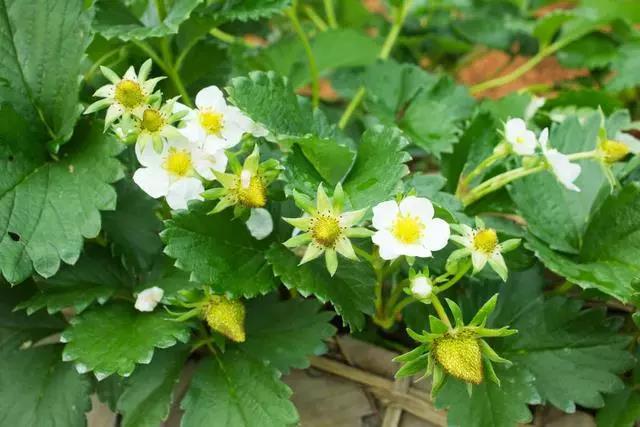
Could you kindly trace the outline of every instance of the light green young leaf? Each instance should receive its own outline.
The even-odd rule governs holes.
[[[86,311],[71,320],[72,326],[64,332],[61,339],[67,343],[63,355],[64,360],[73,361],[80,370],[92,370],[99,379],[115,373],[122,376],[130,375],[138,363],[149,363],[152,359],[155,348],[167,348],[175,345],[178,341],[187,342],[190,335],[188,324],[171,320],[165,312],[158,310],[152,313],[137,312],[131,305],[121,304],[112,304]]]
[[[283,373],[288,373],[291,368],[302,369],[309,366],[308,356],[319,355],[326,351],[324,340],[332,336],[336,330],[329,322],[335,314],[328,311],[319,311],[322,305],[314,300],[291,300],[279,302],[274,298],[265,297],[252,300],[246,304],[247,316],[245,326],[247,338],[245,342],[238,345],[239,350],[251,357],[255,357],[265,361]]]
[[[189,211],[180,211],[171,219],[166,222],[162,237],[166,244],[165,253],[176,260],[176,267],[191,273],[191,280],[202,283],[210,284],[213,290],[218,293],[224,293],[237,297],[251,297],[268,292],[278,286],[264,254],[269,246],[268,239],[259,241],[251,236],[244,223],[239,219],[233,219],[232,214],[227,212],[208,215],[213,206],[208,203],[194,203]]]
[[[50,140],[54,148],[69,139],[81,110],[78,100],[81,66],[85,50],[91,40],[90,24],[92,17],[91,9],[85,9],[83,2],[76,0],[0,0],[0,50],[3,54],[0,69],[0,104],[8,103],[28,122],[32,132]],[[0,121],[7,124],[12,122],[4,116]],[[44,145],[44,140],[37,144],[33,141],[32,146]],[[7,170],[3,165],[0,170]]]
[[[356,161],[343,185],[345,193],[347,194],[353,209],[358,209],[370,207],[380,202],[391,199],[394,195],[402,190],[402,179],[409,171],[405,163],[410,160],[409,154],[402,150],[408,145],[406,140],[396,128],[377,126],[368,130],[363,134],[359,145]]]
[[[17,308],[25,309],[29,315],[46,307],[48,313],[56,313],[61,311],[65,308],[72,307],[78,312],[82,311],[95,301],[104,304],[113,294],[117,289],[129,287],[133,280],[122,269],[117,260],[113,258],[107,249],[89,245],[75,266],[65,266],[53,277],[45,281],[38,282],[39,291],[29,299],[20,303]]]
[[[345,324],[349,324],[352,330],[360,330],[364,326],[365,314],[371,314],[373,310],[375,280],[371,271],[363,262],[359,263],[340,258],[339,268],[334,276],[330,277],[321,259],[299,266],[300,258],[283,246],[275,243],[267,253],[267,259],[272,266],[275,275],[279,277],[287,288],[296,290],[305,296],[313,294],[323,302],[330,301],[342,317]]]
[[[76,129],[74,138],[65,148],[58,162],[50,159],[41,143],[32,135],[26,122],[6,107],[0,109],[0,168],[3,172],[0,176],[0,268],[4,277],[11,283],[19,283],[35,272],[44,277],[49,277],[56,273],[62,261],[69,264],[75,263],[79,257],[84,238],[93,238],[100,232],[101,223],[99,211],[115,208],[116,193],[109,184],[122,177],[121,164],[114,158],[122,148],[113,138],[102,133],[102,123],[96,122],[92,128],[85,126]]]
[[[180,407],[185,411],[182,420],[182,427],[198,427],[209,424],[214,420],[224,425],[242,427],[279,427],[297,424],[298,418],[296,409],[288,399],[292,393],[288,386],[280,381],[278,370],[237,350],[229,350],[224,353],[212,356],[202,361],[193,378],[189,389]]]
[[[140,19],[120,0],[97,0],[95,6],[97,11],[93,26],[94,30],[107,39],[118,38],[124,41],[133,40],[142,40],[148,38],[164,36],[177,33],[181,23],[187,20],[195,8],[200,4],[203,0],[174,0],[168,9],[166,18],[161,22],[149,23]]]
[[[117,403],[117,411],[123,415],[122,422],[122,427],[156,427],[167,418],[172,403],[174,388],[180,377],[185,361],[189,354],[189,347],[185,345],[177,345],[172,348],[156,352],[151,363],[141,366],[129,377],[123,381],[123,391]]]

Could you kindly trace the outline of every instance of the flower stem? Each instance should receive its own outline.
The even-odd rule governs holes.
[[[294,0],[292,6],[285,11],[290,20],[304,48],[307,58],[311,77],[312,99],[312,104],[315,109],[319,106],[319,75],[314,55],[308,39],[299,21],[297,14],[297,1]]]
[[[317,14],[313,7],[309,5],[304,5],[304,11],[307,16],[321,32],[327,31],[328,27],[327,23]]]
[[[231,44],[235,44],[237,41],[237,37],[223,31],[217,28],[212,28],[209,32],[212,36],[226,43]]]
[[[497,77],[475,85],[470,88],[471,94],[476,94],[480,92],[507,84],[517,79],[535,67],[544,59],[575,40],[583,36],[583,31],[569,37],[565,37],[560,39],[554,43],[545,47],[523,64],[504,76]]]
[[[448,281],[441,285],[437,287],[437,292],[440,293],[445,291],[451,287],[455,284],[467,273],[471,266],[468,262],[465,267],[466,268],[461,268],[455,275],[455,276]]]
[[[431,297],[431,301],[434,308],[440,319],[451,329],[452,327],[451,323],[442,305],[442,304],[436,294],[432,294]]]
[[[482,161],[470,172],[463,179],[459,181],[456,191],[456,195],[460,196],[466,192],[469,185],[475,178],[490,167],[496,162],[500,160],[508,155],[508,153],[498,152],[500,153],[493,153],[488,157]]]
[[[531,168],[520,167],[506,172],[489,179],[473,189],[467,194],[461,198],[462,202],[465,207],[470,205],[477,201],[486,195],[502,188],[509,183],[515,180],[538,172],[546,169],[546,164],[542,164]]]
[[[333,0],[323,0],[324,2],[324,6],[329,26],[334,29],[338,27],[333,2]]]
[[[406,18],[412,0],[404,0],[402,6],[395,8],[396,18],[394,23],[384,42],[380,52],[379,53],[378,58],[384,60],[388,59],[388,58]],[[344,129],[348,123],[352,115],[363,99],[366,92],[365,86],[360,86],[356,94],[347,107],[340,119],[338,125],[339,129]]]

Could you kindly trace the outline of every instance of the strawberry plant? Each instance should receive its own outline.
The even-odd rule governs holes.
[[[450,426],[511,426],[532,421],[533,405],[548,405],[570,414],[578,408],[594,413],[599,426],[633,426],[640,416],[638,342],[640,335],[640,115],[638,89],[640,85],[640,8],[634,0],[582,0],[558,4],[542,0],[337,1],[261,0],[0,0],[0,400],[0,424],[10,426],[85,425],[93,393],[119,415],[122,426],[159,426],[179,404],[182,426],[295,426],[300,418],[282,377],[326,350],[326,341],[336,334],[356,334],[378,344],[404,349],[396,376],[430,377],[434,406],[446,410]],[[194,368],[183,395],[174,392],[186,365]],[[485,58],[480,80],[467,78]]]

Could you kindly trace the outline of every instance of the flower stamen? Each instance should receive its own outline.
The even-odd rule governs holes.
[[[497,235],[495,229],[483,229],[478,231],[473,238],[473,243],[474,249],[487,255],[492,254],[495,250],[498,244],[498,240]]]
[[[199,113],[199,117],[200,123],[202,127],[207,133],[211,135],[215,135],[219,134],[223,127],[223,115],[220,113],[208,110],[210,111],[203,111]]]
[[[331,214],[325,214],[315,217],[311,229],[312,237],[316,242],[325,247],[333,247],[342,233],[342,229],[338,218]]]
[[[243,185],[242,179],[238,177],[238,182],[236,188],[236,192],[237,200],[244,206],[250,208],[256,208],[265,207],[267,199],[266,192],[266,188],[261,178],[257,175],[253,175],[249,180],[248,185]]]
[[[627,156],[630,152],[629,146],[621,142],[613,140],[607,139],[600,143],[600,148],[604,156],[605,161],[609,163],[614,163],[622,159]]]
[[[191,154],[185,150],[181,150],[171,149],[169,153],[163,166],[168,171],[173,174],[177,176],[182,177],[186,176],[191,170],[192,166]]]
[[[400,241],[405,244],[412,244],[417,242],[423,234],[424,226],[417,218],[409,216],[399,216],[395,221],[392,228],[392,234]]]
[[[115,100],[127,109],[132,109],[144,103],[145,98],[144,93],[139,83],[132,80],[125,79],[120,81],[116,86],[115,91]]]
[[[155,109],[149,108],[144,111],[142,116],[141,125],[142,129],[152,133],[156,132],[162,128],[165,124],[165,120],[159,111]]]

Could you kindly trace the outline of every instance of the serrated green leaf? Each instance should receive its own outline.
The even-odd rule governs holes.
[[[167,15],[162,22],[157,21],[158,17],[154,17],[156,21],[151,23],[140,19],[120,0],[97,0],[95,4],[96,10],[96,15],[93,25],[94,30],[107,39],[118,38],[123,41],[134,40],[142,40],[148,38],[164,36],[177,33],[181,23],[188,19],[194,9],[200,4],[203,0],[177,0],[173,1],[167,11]]]
[[[626,386],[624,389],[616,393],[605,396],[605,404],[603,408],[598,411],[596,418],[597,427],[633,427],[640,419],[640,391]]]
[[[618,57],[617,46],[613,39],[602,33],[596,32],[585,36],[568,45],[559,51],[556,55],[560,63],[564,66],[570,68],[587,68],[591,69],[605,66]]]
[[[291,190],[295,190],[314,199],[319,185],[324,182],[323,178],[306,157],[298,146],[294,146],[284,162],[284,169],[282,174]]]
[[[613,78],[608,82],[606,88],[611,91],[619,91],[636,87],[640,84],[640,77],[637,72],[640,65],[640,42],[631,42],[623,45],[619,48],[615,59],[612,64],[612,70],[614,74]]]
[[[305,296],[313,294],[323,302],[330,301],[342,317],[345,324],[349,324],[353,330],[359,330],[364,326],[365,314],[373,313],[374,289],[375,280],[371,271],[364,263],[340,259],[339,267],[332,279],[321,260],[312,262],[299,266],[300,258],[283,246],[275,243],[267,253],[267,258],[273,269],[275,275],[279,277],[287,288],[296,290]]]
[[[584,232],[593,208],[606,192],[608,188],[608,184],[599,164],[592,160],[583,160],[578,162],[583,169],[575,184],[582,190],[577,192],[568,190],[549,172],[538,173],[513,182],[509,192],[528,225],[530,232],[546,242],[553,248],[570,253],[578,253],[582,244]],[[594,113],[582,124],[574,117],[567,118],[563,123],[552,128],[549,142],[551,146],[566,154],[591,150],[595,149],[600,125],[600,114]]]
[[[63,363],[60,359],[61,345],[49,345],[25,349],[3,345],[0,348],[0,424],[15,427],[53,427],[61,425],[72,427],[81,427],[86,425],[85,413],[90,409],[91,384],[88,378],[77,373],[71,364]]]
[[[336,330],[329,322],[335,314],[327,311],[319,311],[322,304],[313,300],[292,300],[279,302],[273,298],[261,298],[252,300],[246,304],[247,316],[245,326],[247,338],[245,342],[238,345],[239,350],[252,357],[262,359],[281,372],[287,374],[291,368],[302,369],[309,366],[308,356],[318,355],[327,351],[324,341],[333,335]]]
[[[530,371],[534,377],[534,384],[542,399],[567,412],[574,412],[576,404],[587,407],[599,407],[603,405],[602,394],[619,391],[623,384],[617,375],[632,366],[633,358],[626,350],[630,338],[617,334],[621,322],[606,318],[604,309],[583,309],[580,301],[557,297],[545,300],[541,291],[542,275],[540,271],[511,274],[508,283],[502,287],[496,310],[490,320],[490,326],[495,327],[506,325],[518,330],[518,334],[495,341],[494,348],[501,356],[513,362],[516,367]]]
[[[84,238],[92,238],[99,234],[101,223],[99,210],[106,210],[115,208],[116,193],[109,184],[122,177],[121,164],[114,158],[122,148],[112,137],[102,133],[102,123],[96,121],[92,127],[84,126],[76,130],[74,138],[65,148],[59,161],[49,159],[40,141],[34,138],[24,120],[7,108],[1,108],[0,113],[0,168],[3,172],[0,176],[0,268],[4,277],[11,283],[19,283],[35,272],[44,277],[49,277],[56,273],[62,261],[69,264],[75,263],[79,257]]]
[[[398,124],[413,143],[431,154],[438,155],[443,152],[448,153],[452,152],[453,146],[458,140],[461,133],[461,122],[471,115],[475,102],[464,87],[456,84],[450,77],[442,77],[434,87],[429,90],[423,90],[418,93],[408,106],[399,120]]]
[[[166,222],[162,237],[166,244],[165,253],[176,260],[175,264],[178,268],[190,272],[192,280],[210,285],[215,292],[224,293],[238,297],[242,296],[250,297],[266,293],[278,286],[264,255],[270,244],[267,240],[258,241],[250,235],[243,221],[236,219],[228,212],[208,215],[213,206],[206,203],[196,203],[191,206],[190,210],[176,213],[173,218]]]
[[[298,417],[294,406],[288,399],[291,394],[289,387],[280,381],[277,370],[238,351],[230,350],[225,353],[210,357],[201,362],[193,378],[189,389],[180,406],[185,412],[182,418],[182,427],[198,427],[209,424],[213,420],[222,425],[242,427],[278,427],[296,424]]]
[[[184,363],[189,354],[189,347],[184,345],[177,345],[172,348],[156,352],[150,364],[141,366],[129,377],[123,381],[123,391],[117,402],[117,409],[122,415],[122,427],[156,427],[168,417],[173,398],[173,392],[182,371]]]
[[[227,89],[231,102],[243,111],[251,118],[264,126],[277,137],[304,136],[312,132],[313,114],[309,106],[300,103],[289,82],[285,79],[272,72],[252,72],[246,77],[238,77],[233,79]]]
[[[154,261],[161,252],[163,247],[159,234],[162,229],[162,224],[155,211],[160,206],[159,202],[149,197],[136,185],[129,179],[121,180],[116,186],[117,196],[117,205],[115,211],[103,213],[102,219],[103,223],[103,231],[108,239],[113,245],[114,252],[120,255],[125,266],[134,271],[143,272],[149,270],[152,266]]]
[[[623,188],[619,193],[609,197],[593,217],[584,235],[584,244],[582,250],[577,256],[571,257],[555,252],[538,239],[532,236],[527,237],[527,246],[531,248],[549,269],[565,277],[570,281],[584,288],[595,288],[624,302],[640,302],[640,291],[635,284],[640,276],[640,269],[637,264],[639,234],[636,231],[640,225],[640,187],[633,183]]]
[[[343,187],[351,202],[351,206],[355,209],[370,207],[380,202],[390,199],[397,193],[402,191],[402,178],[410,172],[405,164],[411,158],[403,149],[407,144],[406,140],[396,128],[377,126],[364,132],[358,147],[358,152],[354,166],[344,182]]]
[[[347,146],[339,143],[333,139],[311,136],[309,137],[296,139],[295,143],[301,147],[302,151],[306,158],[326,183],[333,187],[344,178],[354,164],[356,154],[354,150]]]
[[[289,5],[291,0],[225,0],[221,2],[215,2],[209,9],[204,11],[203,14],[210,14],[217,22],[242,21],[256,20],[269,17],[281,13],[283,9]]]
[[[118,289],[130,286],[133,279],[123,272],[119,262],[113,258],[107,249],[89,245],[75,266],[65,266],[54,277],[38,283],[39,291],[29,299],[19,304],[17,308],[25,309],[29,315],[46,307],[48,313],[55,313],[72,306],[77,312],[81,312],[96,300],[103,305],[113,294]]]
[[[447,378],[445,383],[436,396],[435,404],[437,408],[448,410],[448,424],[469,427],[512,427],[518,423],[525,423],[531,421],[532,415],[527,405],[539,403],[539,398],[533,385],[533,377],[525,370],[518,369],[514,367],[508,369],[500,365],[495,367],[496,372],[501,381],[501,386],[486,380],[478,386],[473,386],[471,396],[467,392],[465,383],[453,378]]]
[[[187,324],[171,320],[165,312],[158,310],[152,313],[144,313],[136,311],[131,304],[110,304],[105,306],[86,311],[72,320],[72,326],[63,333],[62,340],[67,343],[63,355],[63,360],[72,361],[82,370],[92,370],[99,379],[115,373],[122,376],[130,375],[138,363],[149,363],[152,359],[155,348],[167,348],[175,345],[178,341],[187,342],[190,334]]]
[[[78,100],[81,66],[85,50],[91,40],[90,24],[93,11],[85,9],[82,2],[77,0],[36,0],[32,1],[2,0],[0,4],[0,51],[3,59],[0,68],[0,104],[8,103],[28,122],[35,133],[54,141],[53,146],[65,142],[72,134],[75,122],[81,110]],[[5,115],[0,121],[9,120]],[[0,169],[7,170],[4,164]]]

